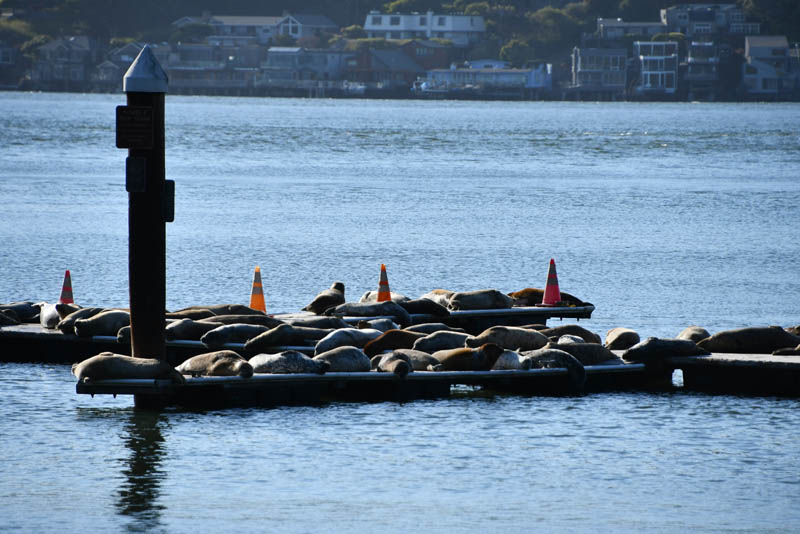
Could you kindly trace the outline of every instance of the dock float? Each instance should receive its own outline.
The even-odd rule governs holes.
[[[689,356],[668,358],[667,365],[674,369],[680,369],[683,374],[684,388],[703,392],[753,395],[800,396],[800,356],[755,354],[715,353],[709,356]]]

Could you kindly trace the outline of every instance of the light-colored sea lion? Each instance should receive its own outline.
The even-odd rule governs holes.
[[[562,350],[544,347],[544,348],[525,353],[531,360],[532,364],[532,368],[544,369],[551,368],[563,368],[567,369],[571,387],[577,391],[581,390],[585,384],[586,374],[584,366],[580,361],[570,354]]]
[[[361,303],[377,303],[378,291],[367,291],[361,297],[358,302]],[[410,300],[410,298],[404,295],[390,291],[390,297],[391,301],[397,302]]]
[[[431,334],[438,331],[449,331],[461,333],[467,333],[463,328],[453,327],[443,323],[421,323],[404,328],[404,330],[426,334]]]
[[[359,321],[356,326],[358,328],[371,328],[379,330],[385,332],[389,330],[398,329],[400,328],[399,325],[390,319],[385,318],[376,319],[363,321]]]
[[[560,344],[575,343],[585,343],[586,341],[582,338],[578,336],[566,334],[561,336],[557,339],[556,343]]]
[[[187,319],[198,320],[213,317],[215,314],[211,310],[203,308],[192,308],[170,312],[166,312],[166,319]]]
[[[427,315],[442,316],[442,317],[450,315],[449,310],[444,306],[428,298],[420,298],[399,302],[399,304],[410,314],[422,314]]]
[[[88,307],[84,308],[81,308],[61,319],[56,326],[56,329],[60,330],[62,333],[67,334],[74,335],[75,333],[74,325],[75,321],[92,317],[104,311],[106,308],[98,307]]]
[[[604,346],[610,350],[625,350],[640,342],[640,337],[638,333],[631,329],[623,327],[617,327],[607,331]]]
[[[238,353],[228,350],[218,351],[197,355],[190,358],[185,361],[176,368],[181,374],[185,374],[207,376],[240,376],[247,379],[253,375],[253,368],[248,361],[241,357]]]
[[[350,302],[342,304],[333,308],[329,308],[325,313],[328,315],[361,317],[375,317],[386,316],[393,317],[398,324],[402,326],[408,326],[411,322],[411,318],[407,311],[394,301],[385,301],[378,303],[365,302],[363,303],[354,303]]]
[[[112,309],[103,311],[85,319],[79,319],[74,322],[74,326],[75,334],[80,337],[105,336],[116,336],[118,332],[121,328],[130,324],[130,316],[129,312],[121,310]]]
[[[711,352],[728,353],[769,354],[778,349],[785,348],[790,348],[800,344],[800,337],[796,336],[777,326],[751,327],[718,332],[711,336],[698,342],[698,346]]]
[[[329,308],[337,306],[345,302],[345,287],[343,282],[336,281],[327,289],[319,293],[309,304],[301,309],[318,315],[322,314]]]
[[[207,321],[194,320],[189,318],[184,318],[172,322],[166,325],[165,332],[165,338],[167,341],[178,340],[193,340],[198,341],[208,332],[223,325],[222,323]]]
[[[381,335],[365,344],[363,350],[370,358],[383,352],[390,351],[400,348],[405,348],[409,349],[413,348],[415,341],[426,336],[422,333],[410,332],[405,330],[393,329],[382,333]]]
[[[393,373],[401,378],[405,378],[409,373],[413,371],[413,365],[409,357],[401,353],[390,352],[392,353],[381,354],[374,356],[371,360],[371,368],[376,371]]]
[[[492,326],[477,336],[471,336],[465,341],[465,345],[469,347],[477,347],[487,343],[494,343],[506,349],[515,350],[534,350],[542,347],[548,343],[548,337],[537,331],[519,327],[505,326]]]
[[[455,292],[450,290],[440,289],[435,289],[421,296],[420,299],[428,299],[448,309],[450,299]]]
[[[323,329],[302,327],[298,327],[287,324],[281,324],[276,327],[266,331],[251,339],[245,343],[245,352],[252,354],[257,354],[263,352],[267,352],[270,348],[282,346],[310,346],[315,344],[333,331],[332,329]]]
[[[439,361],[444,371],[490,371],[500,356],[505,350],[497,344],[489,343],[477,348],[471,348],[465,347],[434,352],[432,356]]]
[[[515,351],[509,350],[504,350],[502,354],[500,355],[491,370],[529,370],[532,365],[531,359],[522,355]]]
[[[56,326],[61,319],[57,311],[55,303],[40,302],[40,310],[39,319],[41,327],[48,329],[55,329]]]
[[[340,346],[331,350],[318,354],[313,359],[317,361],[327,361],[330,365],[329,372],[369,372],[371,367],[370,360],[362,350],[353,346]]]
[[[284,322],[273,317],[262,314],[259,311],[259,314],[227,315],[217,315],[207,318],[198,320],[205,322],[212,322],[226,324],[245,324],[265,326],[271,328],[283,323]]]
[[[40,307],[32,301],[21,301],[3,304],[0,304],[0,311],[7,312],[12,312],[11,317],[22,323],[38,322]]]
[[[686,328],[679,333],[676,337],[676,339],[688,340],[692,341],[696,343],[712,335],[704,328],[697,326],[693,325]]]
[[[546,345],[542,348],[557,349],[569,353],[585,366],[591,366],[593,365],[623,363],[621,359],[601,344],[589,343],[556,344],[551,342]],[[523,356],[531,356],[530,352],[522,352]]]
[[[314,354],[318,355],[341,346],[354,346],[360,349],[366,345],[366,343],[380,336],[383,332],[373,329],[344,328],[344,329],[335,330],[318,341],[315,347]]]
[[[454,293],[449,300],[448,310],[475,310],[511,308],[515,302],[513,298],[495,289],[485,289],[472,291]]]
[[[602,344],[602,340],[600,336],[581,326],[576,324],[565,324],[538,330],[543,334],[552,340],[563,335],[575,335],[584,339],[586,343],[593,343]]]
[[[542,303],[544,290],[539,288],[526,288],[521,290],[509,293],[508,295],[515,299],[515,305],[524,307],[535,306]],[[560,291],[561,298],[560,303],[566,306],[581,306],[585,304],[582,300],[566,292]]]
[[[235,323],[233,324],[226,324],[209,331],[201,337],[200,341],[207,347],[211,349],[218,349],[229,343],[245,343],[249,340],[270,329],[266,326],[247,324]]]
[[[443,370],[439,361],[434,358],[428,353],[411,349],[396,349],[392,352],[408,357],[414,371],[436,371]]]
[[[437,351],[464,347],[466,340],[470,337],[468,334],[449,331],[437,331],[419,339],[415,342],[412,349],[432,354]]]
[[[182,375],[166,362],[156,359],[137,358],[108,352],[104,352],[72,365],[71,371],[77,377],[79,382],[91,380],[128,379],[170,379],[177,384],[185,381]]]
[[[300,352],[291,350],[273,354],[262,353],[250,358],[249,362],[255,373],[280,374],[293,374],[297,373],[320,374],[324,374],[330,367],[329,361],[315,360]]]
[[[287,324],[294,326],[323,329],[333,329],[348,328],[352,325],[339,317],[319,316],[304,316],[302,317],[288,317],[282,320]]]
[[[646,363],[671,357],[709,355],[708,351],[699,347],[693,342],[689,340],[669,339],[662,339],[654,337],[648,337],[647,339],[636,344],[628,349],[622,354],[622,358],[626,361],[633,362]]]

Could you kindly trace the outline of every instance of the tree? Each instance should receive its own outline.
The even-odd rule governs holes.
[[[441,10],[441,2],[434,0],[395,0],[384,5],[385,12],[390,13],[407,13],[418,12],[423,13],[430,10],[433,11]]]
[[[175,43],[179,42],[188,43],[197,43],[204,42],[208,36],[213,34],[213,27],[207,24],[195,23],[191,23],[180,27],[169,36],[169,43]]]
[[[533,49],[526,41],[519,39],[513,39],[500,49],[500,59],[507,61],[514,67],[522,67],[528,60],[533,59]]]
[[[550,7],[546,7],[527,15],[531,26],[532,41],[539,55],[550,58],[560,55],[567,54],[578,41],[580,36],[580,23],[561,10]]]

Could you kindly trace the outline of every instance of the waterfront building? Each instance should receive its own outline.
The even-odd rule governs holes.
[[[715,100],[717,95],[719,78],[719,66],[720,60],[715,43],[711,41],[691,41],[688,46],[686,62],[685,78],[689,100]]]
[[[266,61],[261,65],[261,74],[257,85],[266,86],[290,86],[290,81],[305,80],[342,80],[348,59],[354,57],[356,53],[327,49],[307,49],[300,47],[270,47],[267,53]]]
[[[543,63],[533,68],[522,69],[502,68],[459,68],[454,65],[448,69],[434,69],[426,72],[426,84],[423,90],[436,90],[455,91],[467,89],[473,90],[478,94],[485,95],[507,93],[514,96],[545,93],[552,90],[552,64]]]
[[[800,71],[797,64],[792,64],[787,37],[774,36],[746,36],[745,41],[745,62],[742,67],[742,82],[746,95],[751,98],[780,99],[795,96],[800,88]]]
[[[638,81],[634,86],[631,96],[638,98],[655,99],[674,99],[677,91],[678,75],[678,41],[637,41],[633,43],[635,59],[639,74]]]
[[[31,81],[41,90],[66,91],[81,91],[85,89],[92,73],[99,60],[99,49],[94,39],[84,36],[71,36],[53,40],[37,48],[31,71]]]
[[[669,32],[676,32],[681,33],[688,37],[725,34],[742,35],[754,35],[760,33],[760,23],[747,22],[743,8],[735,4],[680,4],[660,10],[661,22],[667,27]]]
[[[417,78],[425,74],[425,70],[400,50],[371,50],[366,50],[347,60],[345,75],[345,80],[363,83],[384,88],[409,88]]]
[[[367,14],[364,25],[364,29],[369,38],[402,39],[409,39],[422,38],[426,39],[437,38],[451,40],[456,47],[465,47],[482,39],[485,33],[485,23],[482,16],[472,15],[451,15],[435,14],[432,10],[425,13],[399,14],[386,14],[373,10]]]
[[[415,39],[403,44],[398,48],[402,51],[421,67],[426,70],[437,68],[443,68],[450,64],[453,50],[453,47],[435,41]]]
[[[609,100],[624,100],[627,83],[626,71],[628,54],[626,48],[586,48],[574,47],[572,55],[572,75],[571,84],[567,89],[568,94],[576,99]]]

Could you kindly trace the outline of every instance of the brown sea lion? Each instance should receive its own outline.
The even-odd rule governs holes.
[[[406,377],[409,373],[413,371],[413,364],[408,356],[401,353],[390,352],[392,353],[381,354],[374,356],[371,360],[371,369],[381,372],[390,372],[402,378]]]
[[[676,339],[688,340],[692,341],[696,343],[712,335],[705,329],[701,327],[692,325],[686,328],[679,333],[676,337]]]
[[[345,287],[343,282],[336,281],[332,284],[330,288],[319,293],[309,304],[301,309],[318,315],[323,314],[326,309],[345,303]]]
[[[698,346],[711,352],[726,353],[769,354],[776,350],[783,348],[790,348],[800,344],[800,337],[792,334],[777,325],[767,327],[751,327],[718,332],[711,336],[698,342]]]
[[[107,352],[103,352],[73,365],[71,369],[73,374],[77,377],[79,382],[91,380],[126,379],[170,379],[176,383],[184,383],[182,375],[167,363],[157,359],[150,359],[136,358]]]
[[[409,349],[413,348],[414,342],[418,339],[425,337],[425,334],[395,329],[393,330],[388,330],[378,337],[370,341],[365,344],[363,350],[370,358],[385,351],[389,351],[400,348],[405,348]]]
[[[466,340],[470,337],[468,334],[449,331],[438,331],[416,340],[412,348],[416,350],[432,354],[437,351],[465,347]]]
[[[492,326],[477,336],[467,338],[465,345],[469,347],[477,347],[487,343],[494,343],[506,349],[515,350],[534,350],[542,347],[548,343],[548,337],[537,331],[519,327],[507,326]]]
[[[439,361],[444,371],[490,371],[500,356],[505,350],[496,344],[489,343],[476,348],[461,347],[461,348],[438,351],[432,354],[435,359]]]
[[[515,302],[513,298],[495,289],[484,289],[472,291],[454,293],[449,300],[448,309],[453,311],[460,310],[474,310],[511,308]]]
[[[604,346],[610,350],[625,350],[640,342],[640,337],[638,333],[631,329],[622,327],[617,327],[607,331]]]
[[[353,346],[340,346],[317,355],[313,359],[317,361],[327,361],[330,365],[329,372],[366,372],[370,371],[371,365],[370,360],[362,350]]]
[[[61,319],[56,326],[56,329],[60,330],[62,333],[67,334],[74,335],[75,333],[74,325],[75,321],[92,317],[104,311],[106,308],[96,307],[88,307],[84,308],[81,308]]]
[[[323,374],[331,367],[327,361],[315,360],[300,352],[291,350],[273,354],[262,353],[250,358],[249,362],[253,368],[255,373],[282,374],[308,373],[311,374]]]
[[[167,341],[180,340],[193,340],[198,341],[208,332],[223,325],[222,323],[207,321],[194,320],[189,318],[184,318],[172,322],[166,325],[165,332],[165,338]]]
[[[130,324],[130,314],[125,310],[106,310],[90,317],[83,319],[79,319],[74,322],[74,326],[75,334],[80,337],[105,336],[116,336],[118,332],[121,328]]]
[[[603,344],[600,336],[576,324],[567,324],[538,330],[552,340],[553,338],[557,338],[563,335],[575,335],[584,339],[586,343],[592,343]]]
[[[341,346],[353,346],[359,348],[364,347],[367,343],[383,334],[383,332],[373,329],[367,329],[348,328],[335,330],[318,341],[315,347],[314,354],[317,355]]]
[[[540,305],[543,299],[544,290],[537,288],[527,288],[507,294],[516,301],[516,306],[526,307]],[[561,300],[560,303],[566,306],[581,306],[585,304],[582,300],[566,292],[560,291]]]
[[[228,350],[218,351],[197,355],[190,358],[185,361],[176,368],[181,374],[188,375],[213,376],[240,376],[247,379],[253,375],[253,368],[248,361],[241,357],[238,353]]]
[[[632,362],[645,363],[661,360],[669,357],[690,356],[709,355],[708,351],[699,347],[693,342],[689,340],[669,339],[662,339],[654,337],[648,337],[647,339],[636,344],[628,349],[622,354],[622,358],[626,361]]]

